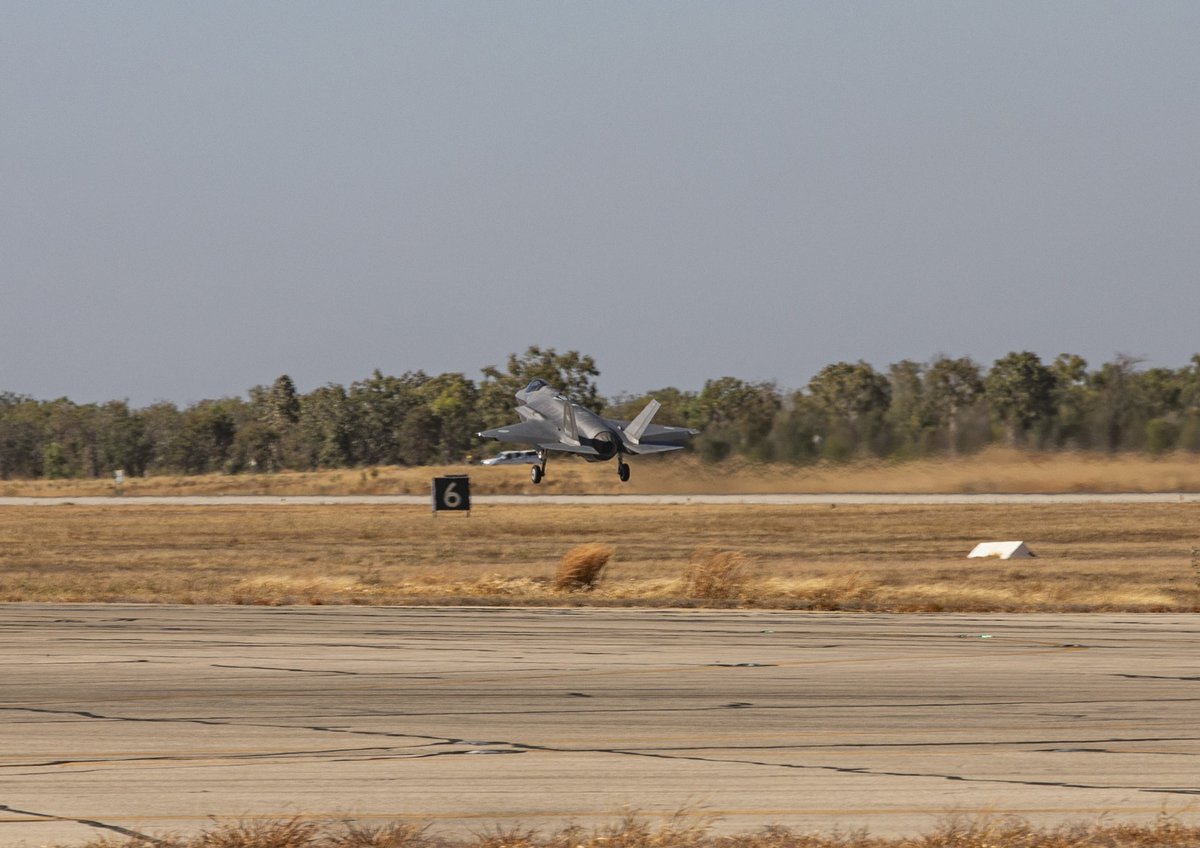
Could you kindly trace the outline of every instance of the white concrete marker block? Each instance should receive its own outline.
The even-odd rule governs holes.
[[[973,550],[968,554],[968,558],[981,558],[992,557],[1005,560],[1009,559],[1032,558],[1036,556],[1022,541],[1003,541],[1001,542],[985,542],[977,544]]]

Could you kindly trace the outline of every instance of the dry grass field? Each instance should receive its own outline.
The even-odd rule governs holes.
[[[1018,818],[953,818],[928,833],[913,837],[883,838],[861,831],[816,835],[777,827],[749,833],[721,836],[711,834],[703,818],[681,815],[662,824],[628,816],[612,826],[591,830],[576,826],[545,834],[520,827],[488,830],[464,839],[444,839],[421,826],[403,822],[369,828],[352,824],[326,825],[300,819],[218,826],[194,838],[162,838],[154,841],[161,848],[1193,848],[1200,843],[1200,828],[1165,817],[1152,824],[1123,824],[1067,825],[1051,828],[1034,827]],[[82,848],[140,848],[148,842],[134,838],[104,838],[83,844]]]
[[[620,484],[613,463],[590,464],[576,458],[551,458],[546,481],[536,487],[529,482],[528,466],[459,466],[428,468],[378,468],[262,474],[129,478],[122,487],[125,496],[248,494],[285,495],[388,494],[428,494],[432,475],[470,472],[475,494],[557,493],[736,494],[761,493],[1033,493],[1108,492],[1200,492],[1200,457],[1185,453],[1155,458],[1145,456],[1025,452],[995,448],[965,458],[900,462],[864,462],[807,466],[758,465],[737,461],[708,466],[687,455],[634,460],[632,481]],[[113,480],[67,480],[0,481],[0,496],[92,496],[114,494]]]
[[[754,606],[791,609],[925,611],[1183,611],[1200,610],[1200,503],[1156,505],[927,506],[483,505],[464,515],[432,516],[427,507],[374,505],[216,506],[204,507],[125,505],[118,509],[72,505],[0,508],[0,601],[105,601],[254,604],[424,604]],[[572,550],[589,543],[611,546],[611,557],[591,589],[556,589],[557,570]],[[966,560],[966,554],[978,540],[1025,539],[1040,558],[1020,561]]]

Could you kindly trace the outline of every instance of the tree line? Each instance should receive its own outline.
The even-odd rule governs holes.
[[[663,405],[656,421],[701,429],[689,448],[710,463],[734,457],[797,463],[870,457],[911,458],[968,453],[996,443],[1046,450],[1200,452],[1200,353],[1182,368],[1141,368],[1138,360],[1124,355],[1093,369],[1079,356],[1064,353],[1048,364],[1031,352],[1010,352],[986,369],[971,359],[940,356],[929,362],[903,360],[880,372],[864,361],[827,364],[801,390],[783,391],[775,384],[724,377],[707,381],[699,392],[665,388],[643,396],[601,397],[595,385],[600,372],[591,356],[536,347],[509,356],[505,368],[485,367],[478,383],[459,373],[385,375],[379,371],[348,386],[333,383],[302,394],[286,374],[239,397],[204,400],[182,409],[166,401],[133,410],[126,401],[78,404],[66,398],[46,401],[0,392],[0,479],[102,477],[121,469],[128,475],[299,470],[384,465],[431,465],[462,462],[496,449],[494,441],[481,445],[475,432],[513,421],[513,393],[534,378],[545,379],[588,408],[616,418],[632,418],[652,395]]]

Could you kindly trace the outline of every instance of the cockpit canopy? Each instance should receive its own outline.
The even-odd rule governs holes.
[[[549,385],[549,383],[542,379],[534,379],[528,384],[524,390],[525,392],[530,393],[534,392]]]

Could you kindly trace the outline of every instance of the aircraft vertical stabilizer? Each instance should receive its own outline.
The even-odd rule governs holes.
[[[624,435],[627,440],[635,445],[639,444],[641,439],[654,416],[662,406],[656,399],[651,399],[645,408],[639,414],[624,430]]]

